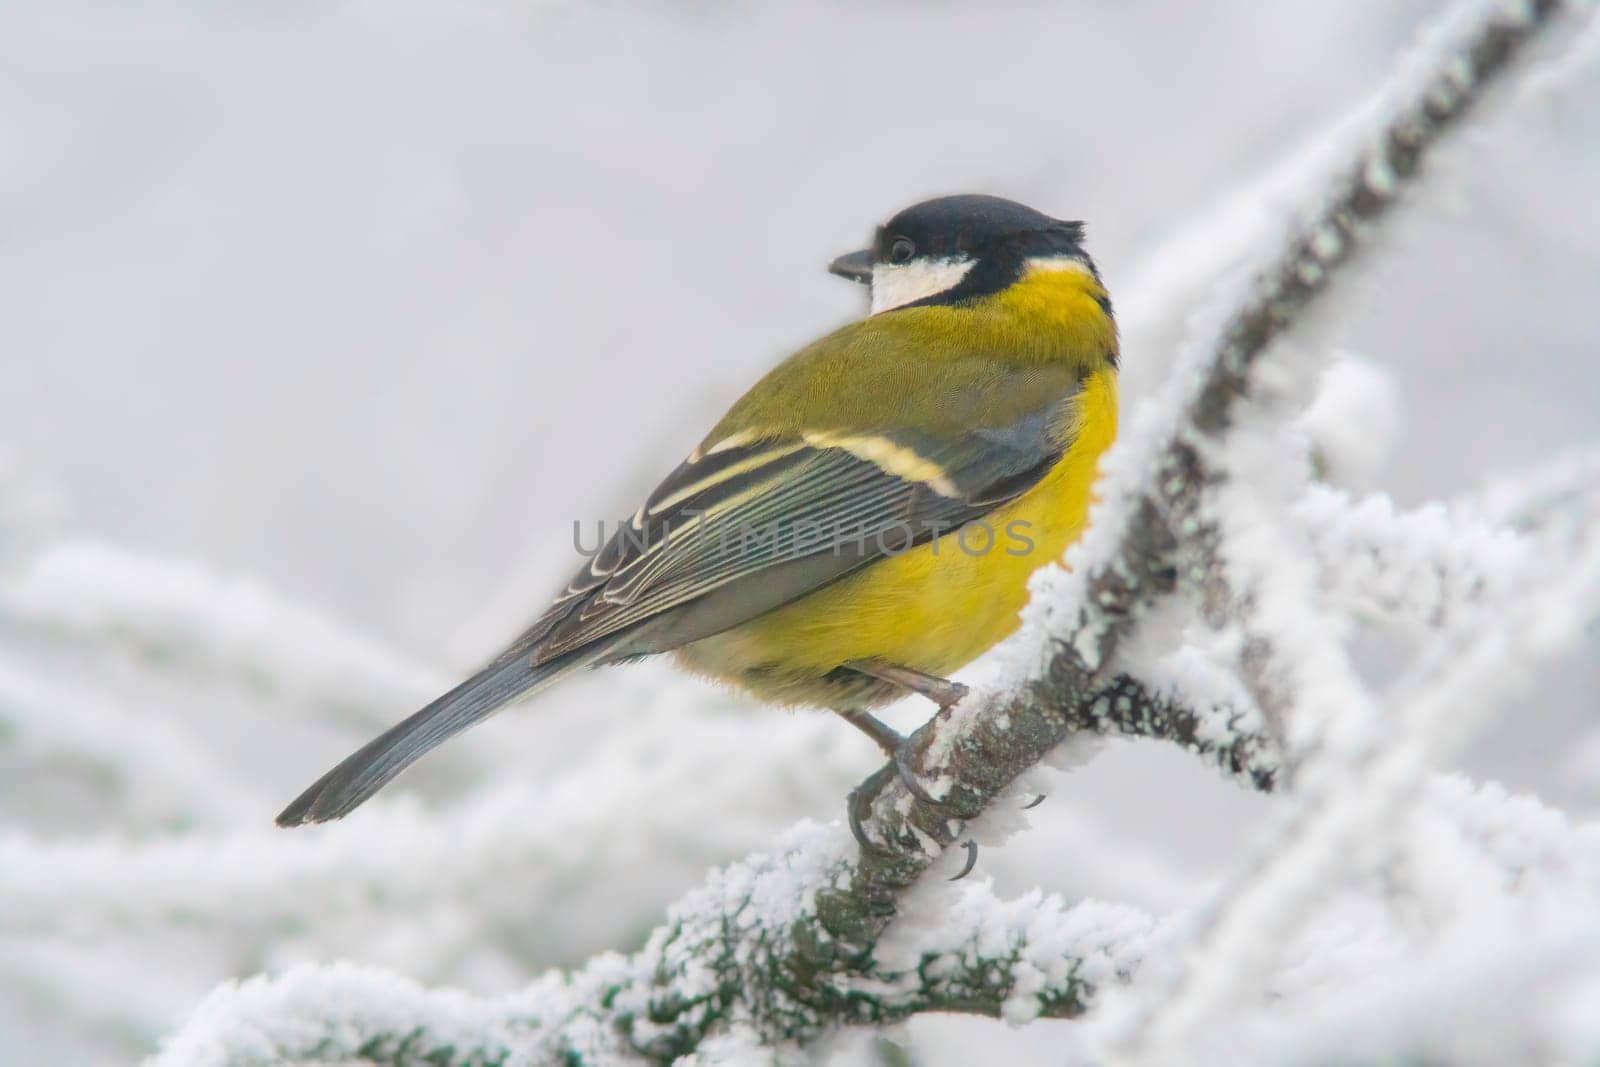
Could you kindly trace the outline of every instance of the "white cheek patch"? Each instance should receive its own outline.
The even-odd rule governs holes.
[[[902,306],[946,291],[957,285],[972,270],[975,260],[946,258],[935,260],[916,260],[903,264],[877,264],[873,266],[871,285],[871,313],[875,314]]]

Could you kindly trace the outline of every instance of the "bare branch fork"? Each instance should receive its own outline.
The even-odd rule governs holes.
[[[1118,665],[1143,617],[1174,593],[1215,584],[1217,559],[1204,548],[1219,538],[1206,503],[1228,477],[1215,457],[1244,413],[1275,417],[1263,400],[1262,356],[1302,318],[1419,174],[1424,158],[1556,17],[1555,0],[1531,0],[1474,14],[1455,42],[1432,50],[1427,76],[1398,87],[1403,97],[1366,124],[1369,137],[1253,284],[1233,301],[1214,339],[1192,348],[1163,405],[1166,424],[1149,422],[1119,447],[1104,486],[1106,498],[1069,574],[1050,575],[1012,652],[1029,656],[1014,690],[974,695],[915,734],[916,769],[943,803],[928,806],[891,779],[874,800],[865,826],[874,845],[851,858],[835,828],[799,828],[780,852],[732,865],[679,904],[638,953],[598,958],[571,975],[551,974],[515,997],[492,1001],[424,990],[396,978],[348,968],[309,970],[217,991],[163,1053],[170,1064],[359,1059],[383,1063],[607,1062],[630,1057],[663,1063],[745,1040],[770,1048],[816,1040],[843,1025],[890,1022],[924,1010],[963,1011],[1022,1018],[1079,1014],[1095,988],[1127,978],[1156,930],[1149,919],[1125,909],[1031,897],[1006,903],[976,885],[942,897],[938,923],[913,922],[920,879],[950,845],[1024,774],[1075,732],[1124,733],[1182,743],[1258,789],[1270,788],[1283,771],[1282,752],[1256,709],[1196,708],[1153,690]],[[1269,688],[1243,673],[1259,704],[1270,704]],[[1226,605],[1249,593],[1228,590],[1215,602]]]

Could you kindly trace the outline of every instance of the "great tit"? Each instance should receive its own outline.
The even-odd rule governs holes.
[[[872,247],[834,259],[831,272],[870,286],[870,313],[790,356],[747,392],[519,638],[482,670],[356,751],[304,791],[276,819],[283,826],[337,819],[351,812],[418,757],[517,698],[541,689],[574,670],[671,651],[681,665],[773,703],[831,708],[894,756],[903,740],[869,711],[910,691],[947,706],[964,692],[946,677],[1016,630],[1031,572],[1061,557],[1084,528],[1099,458],[1116,434],[1118,340],[1108,293],[1083,243],[1083,227],[994,196],[964,195],[928,200],[900,212],[878,229]]]

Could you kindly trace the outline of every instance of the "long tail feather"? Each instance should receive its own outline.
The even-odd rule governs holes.
[[[503,657],[363,746],[310,786],[277,816],[277,824],[286,827],[341,818],[359,806],[411,763],[446,740],[489,716],[510,700],[545,686],[573,670],[591,664],[605,653],[603,648],[584,650],[535,666],[528,653]]]

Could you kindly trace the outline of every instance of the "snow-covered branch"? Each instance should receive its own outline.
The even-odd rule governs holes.
[[[935,920],[918,923],[904,945],[884,943],[874,956],[841,960],[817,904],[819,889],[849,878],[850,840],[839,828],[801,825],[775,851],[726,867],[673,908],[642,950],[630,956],[603,955],[572,975],[549,974],[514,996],[486,1000],[426,989],[383,972],[350,967],[308,968],[223,988],[201,1006],[189,1027],[155,1061],[175,1067],[306,1062],[460,1065],[515,1062],[670,1062],[729,1032],[752,1034],[768,1049],[805,1042],[842,1025],[887,1023],[924,1011],[977,1012],[1020,1019],[1078,1014],[1093,989],[1131,974],[1155,925],[1134,909],[1098,904],[1067,905],[1038,893],[1002,902],[981,884],[945,891]]]
[[[385,971],[346,965],[300,968],[219,988],[151,1067],[213,1067],[300,1062],[455,1065],[530,1062],[667,1062],[696,1051],[711,1063],[730,1047],[762,1047],[770,1055],[842,1027],[879,1025],[926,1011],[981,1013],[1013,1021],[1078,1015],[1105,991],[1126,982],[1193,923],[1189,916],[1157,921],[1130,907],[1086,901],[1070,905],[1038,891],[1003,902],[985,884],[929,882],[901,898],[899,919],[871,953],[839,966],[817,908],[818,889],[847,879],[853,850],[840,828],[803,825],[789,832],[776,849],[725,868],[669,910],[667,920],[636,954],[601,956],[573,974],[548,973],[514,995],[489,998],[426,988]],[[1416,819],[1426,819],[1455,841],[1450,876],[1515,886],[1524,911],[1571,887],[1600,857],[1600,836],[1575,834],[1559,815],[1528,799],[1442,777],[1428,781]],[[1321,956],[1318,966],[1354,972],[1371,965],[1371,948],[1356,944]],[[1253,1037],[1265,1048],[1283,1041],[1282,1027],[1272,1026]]]

